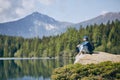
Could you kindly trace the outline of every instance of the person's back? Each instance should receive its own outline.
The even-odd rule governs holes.
[[[83,42],[85,43],[84,46],[87,46],[88,52],[90,54],[92,54],[93,50],[93,48],[92,44],[88,41]]]
[[[89,41],[88,42],[88,37],[86,36],[85,35],[83,39],[84,43],[83,41],[79,46],[77,46],[79,50],[80,55],[81,53],[85,53],[92,54],[93,48],[93,47]]]

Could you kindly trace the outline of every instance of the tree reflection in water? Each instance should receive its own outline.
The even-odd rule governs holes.
[[[29,79],[34,80],[50,80],[50,77],[53,70],[54,69],[58,67],[61,67],[68,64],[72,64],[73,63],[73,59],[66,59],[62,58],[64,59],[46,59],[30,60],[0,60],[0,80],[31,80]]]

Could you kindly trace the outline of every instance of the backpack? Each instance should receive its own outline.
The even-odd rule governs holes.
[[[88,49],[91,55],[93,52],[94,48],[94,44],[89,42],[88,44],[87,42]]]

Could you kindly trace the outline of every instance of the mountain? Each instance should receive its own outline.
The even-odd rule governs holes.
[[[54,19],[46,15],[44,15],[40,13],[36,12],[33,13],[19,20],[11,22],[4,23],[0,23],[0,34],[3,34],[13,36],[21,36],[25,38],[39,37],[42,38],[44,36],[56,35],[61,33],[66,32],[64,31],[68,28],[66,27],[72,24],[72,23],[65,22],[61,22]]]
[[[42,38],[44,36],[48,36],[60,34],[66,31],[66,29],[70,26],[74,27],[78,29],[79,29],[80,25],[83,25],[81,26],[86,27],[88,25],[99,24],[103,23],[105,24],[109,21],[111,22],[116,20],[116,19],[120,20],[120,12],[111,12],[104,14],[101,15],[89,20],[85,21],[75,24],[67,22],[61,22],[54,19],[46,15],[36,12],[33,13],[23,18],[16,21],[8,22],[4,23],[0,23],[0,34],[3,34],[13,36],[21,36],[25,38],[39,37]]]
[[[111,22],[116,20],[116,19],[120,20],[120,12],[110,12],[103,14],[89,20],[78,23],[73,26],[77,26],[75,27],[79,28],[81,24],[83,27],[87,27],[85,26],[90,25],[98,24],[98,25],[102,23],[105,24],[109,21]]]

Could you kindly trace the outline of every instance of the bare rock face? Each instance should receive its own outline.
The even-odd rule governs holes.
[[[90,54],[86,54],[78,55],[80,54],[76,55],[76,58],[74,63],[88,64],[95,63],[95,64],[98,63],[106,61],[119,62],[120,62],[120,55],[116,55],[104,52],[95,52],[91,55]]]

